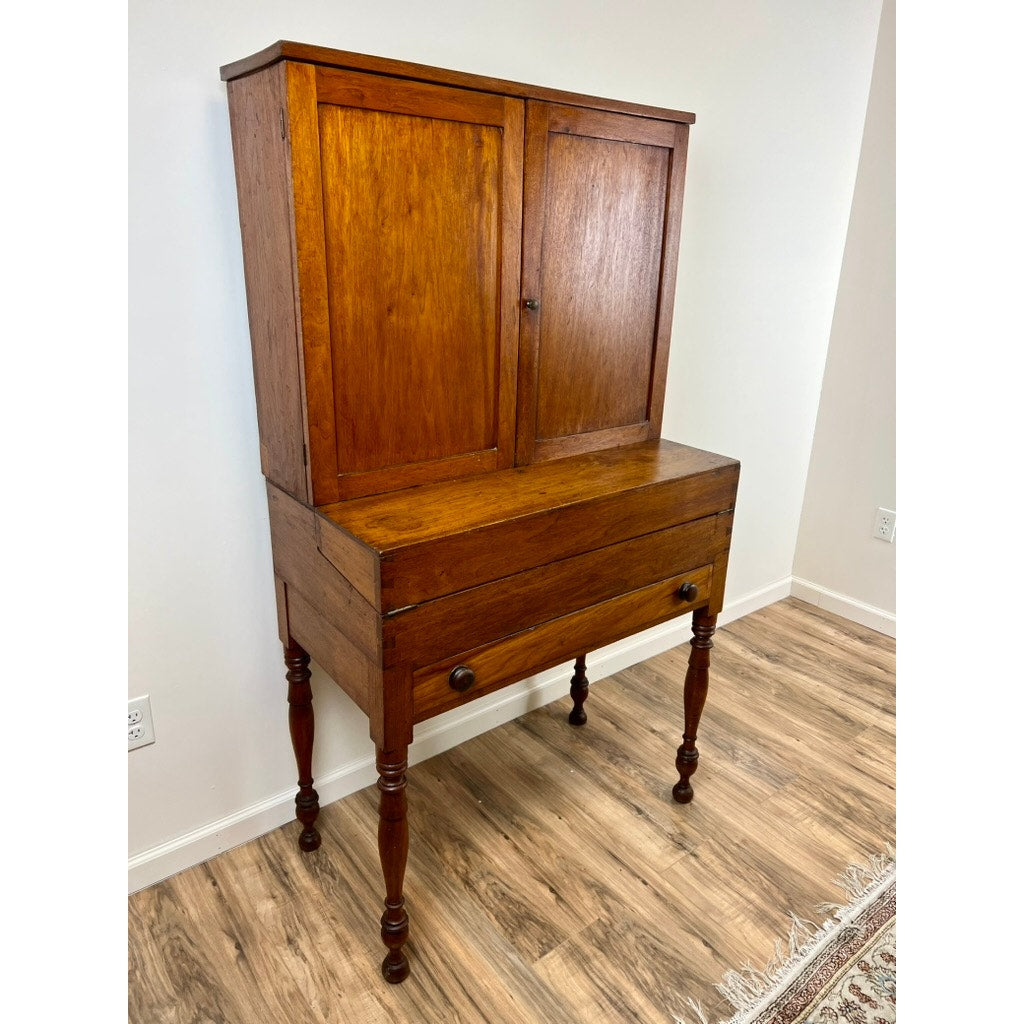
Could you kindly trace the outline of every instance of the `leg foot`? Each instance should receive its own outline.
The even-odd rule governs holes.
[[[284,658],[287,669],[290,732],[299,775],[298,783],[299,789],[295,799],[297,818],[303,827],[297,843],[303,852],[315,851],[321,844],[321,837],[314,825],[319,813],[318,795],[314,788],[311,768],[314,726],[309,664],[310,658],[303,648],[290,638],[285,648]]]
[[[691,802],[693,798],[694,792],[692,786],[687,782],[680,781],[673,787],[672,794],[676,802],[683,804]],[[682,775],[683,770],[677,760],[677,767]],[[691,767],[690,771],[695,770]]]
[[[378,845],[386,889],[385,908],[381,921],[381,936],[389,951],[382,964],[382,973],[386,981],[396,984],[408,977],[409,965],[403,951],[408,935],[408,916],[405,910],[403,886],[409,843],[406,791],[407,746],[393,751],[377,750],[378,788],[380,793],[379,812]]]
[[[586,675],[586,654],[577,657],[574,666],[574,674],[571,679],[570,688],[570,694],[574,705],[568,716],[568,722],[573,725],[580,726],[587,722],[587,715],[583,706],[589,694],[589,682]]]
[[[694,634],[684,686],[684,728],[683,743],[678,749],[675,764],[681,779],[672,789],[673,798],[680,803],[689,803],[693,798],[694,792],[689,780],[698,767],[699,755],[696,745],[697,730],[707,694],[710,657],[717,616],[709,614],[705,608],[694,612],[692,629]]]
[[[402,953],[389,953],[382,963],[382,974],[385,980],[392,984],[399,984],[407,978],[410,972],[409,962]]]

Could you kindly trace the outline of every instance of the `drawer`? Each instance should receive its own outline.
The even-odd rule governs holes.
[[[705,565],[522,631],[499,641],[473,649],[413,672],[413,719],[417,723],[541,671],[707,604],[712,587],[713,565]],[[462,691],[452,686],[452,672],[460,666],[466,669],[455,682],[460,685],[470,684]],[[696,587],[696,592],[681,596],[680,591],[685,583]]]
[[[385,618],[383,625],[384,665],[408,664],[419,668],[584,608],[670,578],[685,567],[711,564],[729,545],[733,513],[723,513],[648,534],[548,564],[401,611]]]

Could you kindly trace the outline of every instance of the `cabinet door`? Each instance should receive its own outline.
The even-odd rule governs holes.
[[[519,370],[517,464],[529,463],[658,437],[660,433],[674,290],[688,125],[660,120],[529,101],[527,111],[523,252],[523,299]]]
[[[509,466],[514,461],[515,383],[519,299],[523,102],[483,93],[291,63],[287,73],[299,298],[314,504]]]

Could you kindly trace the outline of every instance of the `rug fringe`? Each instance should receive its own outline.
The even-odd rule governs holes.
[[[781,985],[791,973],[797,969],[809,953],[839,929],[858,931],[852,920],[880,887],[889,881],[895,869],[895,850],[888,844],[885,853],[873,855],[866,864],[852,864],[834,881],[848,894],[850,902],[845,905],[823,904],[817,909],[831,915],[818,927],[790,913],[791,925],[788,943],[776,942],[773,956],[763,969],[759,970],[748,963],[738,970],[728,971],[716,987],[738,1013],[722,1024],[742,1024],[748,1013]],[[707,1024],[706,1018],[701,1018],[703,1024]]]
[[[876,888],[880,882],[886,878],[895,862],[895,851],[891,845],[887,844],[885,852],[871,856],[866,864],[852,863],[835,881],[847,894],[850,900],[860,899]]]
[[[687,998],[687,1003],[696,1016],[697,1024],[711,1024],[711,1023],[699,1001]],[[691,1024],[686,1019],[673,1014],[675,1024]]]

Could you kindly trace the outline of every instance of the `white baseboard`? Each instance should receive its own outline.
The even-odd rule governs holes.
[[[294,788],[289,788],[207,825],[131,857],[128,866],[129,893],[138,891],[286,824],[294,818]],[[546,671],[488,697],[437,717],[418,729],[409,755],[413,765],[566,695],[571,663]],[[690,617],[685,615],[588,655],[588,677],[592,683],[690,640]],[[376,782],[374,758],[369,754],[316,777],[315,783],[322,807]],[[790,595],[789,577],[727,604],[719,618],[720,626]]]
[[[896,637],[896,616],[892,613],[831,590],[798,577],[793,576],[792,580],[791,595],[804,601],[894,638]]]
[[[716,623],[719,627],[790,596],[792,578],[787,576],[775,582],[749,593],[738,599],[726,603]]]

